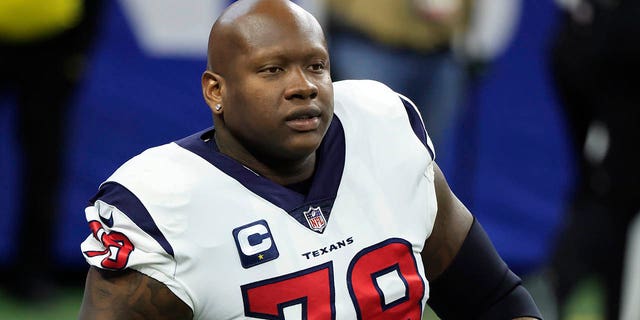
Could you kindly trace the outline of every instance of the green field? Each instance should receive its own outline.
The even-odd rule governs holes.
[[[77,319],[78,311],[80,306],[82,294],[82,288],[64,288],[59,290],[51,301],[39,303],[28,303],[12,298],[5,292],[0,292],[0,319],[5,320],[60,320]]]
[[[47,303],[29,304],[12,299],[6,292],[0,291],[0,319],[5,320],[61,320],[76,319],[81,301],[82,293],[82,287],[70,287],[60,289],[53,299]],[[568,307],[569,315],[563,319],[557,320],[602,320],[602,296],[598,282],[591,279],[583,283],[575,292]],[[553,307],[549,305],[551,300],[544,296],[547,292],[542,284],[529,281],[528,286],[536,299],[546,320],[558,319],[555,315],[548,315]],[[435,320],[439,319],[429,311],[424,319]]]

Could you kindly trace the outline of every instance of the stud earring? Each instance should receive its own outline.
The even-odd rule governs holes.
[[[222,105],[220,104],[216,104],[215,109],[216,111],[220,111],[222,109]]]

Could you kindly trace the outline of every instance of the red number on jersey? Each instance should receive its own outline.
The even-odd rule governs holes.
[[[379,244],[364,249],[354,257],[347,272],[348,288],[359,319],[421,320],[422,302],[425,286],[412,253],[411,244],[401,239],[390,239]],[[262,319],[284,319],[284,308],[295,305],[301,305],[302,319],[327,320],[335,319],[335,298],[332,261],[306,270],[241,286],[245,311],[245,315]]]
[[[401,239],[390,239],[377,245],[364,249],[354,257],[350,265],[348,273],[348,287],[356,308],[358,319],[369,319],[392,320],[405,319],[420,320],[422,316],[422,302],[425,286],[418,270],[417,264],[412,252],[411,244]]]
[[[333,305],[334,297],[332,264],[331,262],[311,268],[283,276],[241,286],[245,308],[245,315],[262,319],[284,319],[284,309],[289,306],[302,305],[302,319],[330,320],[335,319],[335,311]]]
[[[89,222],[89,226],[95,238],[102,242],[105,248],[103,251],[87,251],[83,253],[89,257],[93,257],[103,255],[108,255],[102,260],[101,265],[105,268],[119,270],[126,267],[130,254],[135,249],[133,245],[126,235],[119,232],[113,231],[107,233],[100,222],[94,220]],[[111,249],[115,248],[115,252],[113,255]]]

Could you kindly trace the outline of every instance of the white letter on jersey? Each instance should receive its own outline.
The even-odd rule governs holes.
[[[237,237],[239,243],[243,254],[251,256],[259,252],[265,251],[269,249],[272,245],[271,239],[268,235],[269,233],[267,229],[264,225],[260,224],[254,225],[239,231]],[[252,246],[248,238],[252,236],[262,236],[260,242]]]

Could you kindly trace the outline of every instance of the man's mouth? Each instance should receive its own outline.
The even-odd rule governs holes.
[[[320,124],[320,117],[303,116],[301,117],[289,120],[286,121],[287,126],[296,131],[303,132],[316,130]]]
[[[286,118],[286,123],[289,127],[295,131],[304,132],[316,130],[320,124],[320,118],[321,112],[317,109],[308,109],[306,110],[301,110],[292,114]]]

